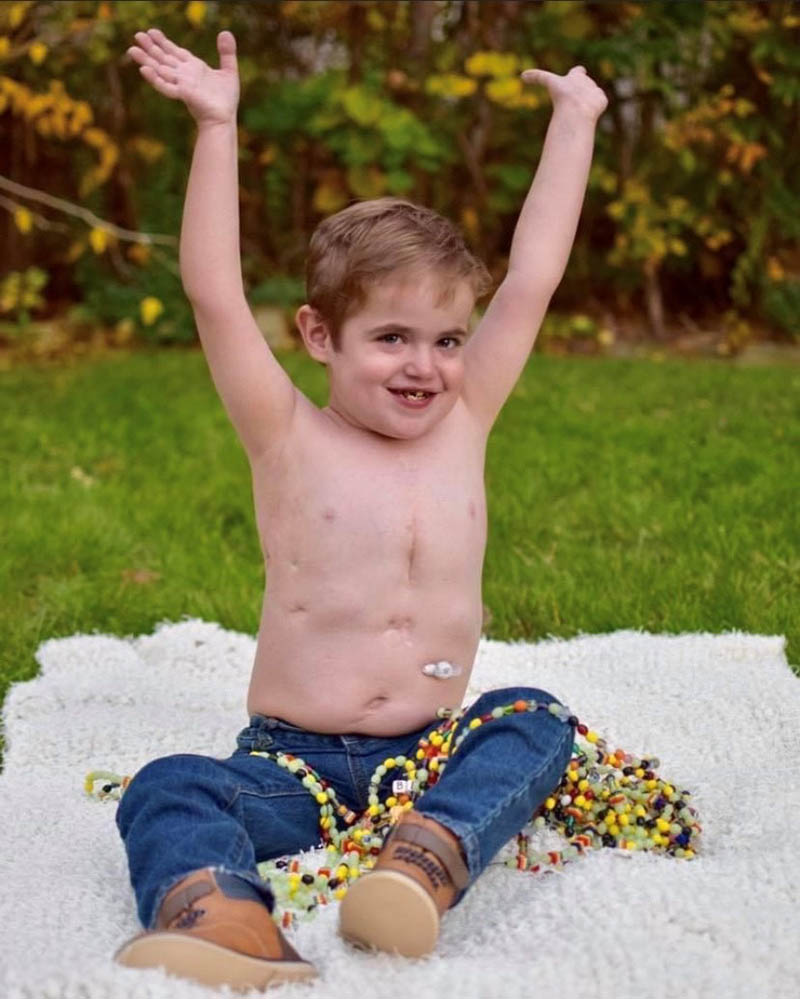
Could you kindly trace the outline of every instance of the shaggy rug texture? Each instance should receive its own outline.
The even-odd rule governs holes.
[[[699,857],[690,861],[647,853],[598,848],[553,872],[533,875],[504,867],[514,842],[501,851],[458,908],[446,915],[437,949],[430,958],[415,960],[356,951],[336,934],[338,903],[320,909],[316,918],[287,932],[290,941],[321,973],[313,984],[284,986],[272,994],[315,999],[462,997],[466,999],[583,995],[599,999],[737,999],[787,999],[797,996],[800,972],[798,826],[797,727],[800,720],[800,684],[787,665],[783,638],[733,633],[669,636],[626,631],[528,644],[482,640],[465,702],[487,689],[522,684],[550,690],[589,726],[629,753],[660,758],[659,776],[692,793],[703,831]],[[130,775],[153,757],[181,751],[227,756],[246,721],[244,698],[255,646],[253,637],[225,631],[215,624],[189,619],[134,639],[88,634],[45,642],[37,652],[41,675],[10,690],[4,706],[5,764],[0,779],[0,995],[5,999],[198,999],[224,994],[153,972],[123,969],[110,961],[115,948],[139,929],[123,849],[114,824],[115,803],[91,800],[83,791],[84,774],[99,767]],[[556,832],[536,833],[544,850],[563,846]],[[313,864],[319,852],[309,851],[300,859]]]

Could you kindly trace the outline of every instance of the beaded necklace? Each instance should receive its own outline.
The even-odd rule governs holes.
[[[297,777],[319,805],[321,842],[328,852],[327,863],[313,871],[287,856],[263,862],[257,868],[276,896],[272,919],[285,928],[314,917],[319,908],[345,896],[349,882],[373,868],[390,829],[441,776],[448,762],[471,731],[495,719],[514,712],[546,710],[576,730],[572,756],[562,780],[527,823],[536,831],[546,828],[559,832],[568,842],[561,851],[534,852],[524,829],[516,835],[516,856],[505,861],[505,866],[535,874],[561,868],[591,848],[610,847],[633,851],[654,851],[690,861],[698,853],[701,828],[696,810],[689,804],[690,791],[676,788],[656,775],[660,760],[636,757],[618,748],[610,752],[606,742],[561,704],[519,700],[474,718],[455,736],[456,729],[467,710],[438,709],[439,724],[420,740],[413,759],[401,755],[384,759],[371,776],[366,810],[359,815],[338,801],[334,788],[300,757],[284,752],[254,751],[250,754],[271,759]],[[84,781],[86,793],[98,800],[118,800],[131,780],[106,771],[92,771]],[[392,793],[381,802],[378,791],[387,773],[398,771],[403,775],[392,782]]]

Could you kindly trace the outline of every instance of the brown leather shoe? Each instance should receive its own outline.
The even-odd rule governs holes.
[[[195,871],[180,882],[167,894],[160,909],[155,930],[141,933],[122,946],[113,959],[128,967],[143,968],[162,967],[167,973],[213,986],[227,985],[236,990],[263,989],[289,982],[308,980],[317,976],[316,968],[304,961],[284,938],[265,904],[252,898],[238,896],[247,894],[246,883],[208,868]]]
[[[451,905],[457,893],[469,884],[469,874],[456,836],[437,822],[412,810],[406,813],[388,836],[374,869],[361,877],[350,886],[340,905],[339,932],[346,939],[359,946],[372,947],[410,957],[422,956],[432,951],[438,938],[440,917]]]

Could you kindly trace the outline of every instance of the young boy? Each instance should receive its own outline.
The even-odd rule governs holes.
[[[314,977],[317,971],[286,942],[271,915],[275,899],[255,868],[258,862],[319,844],[319,805],[294,774],[257,752],[291,752],[313,767],[355,813],[367,808],[370,774],[388,758],[409,757],[444,709],[460,709],[482,629],[481,573],[487,533],[483,465],[489,431],[526,362],[547,305],[563,274],[576,229],[591,159],[595,124],[607,100],[580,66],[561,76],[533,69],[524,78],[547,86],[555,107],[537,173],[513,237],[508,272],[474,334],[467,332],[474,301],[488,287],[488,275],[449,223],[426,209],[392,198],[354,204],[323,222],[312,237],[307,270],[308,300],[295,317],[307,350],[329,370],[330,403],[320,410],[296,389],[269,350],[248,309],[239,264],[236,118],[239,92],[235,40],[229,31],[218,35],[220,70],[214,70],[155,30],[139,32],[129,53],[158,93],[184,102],[198,126],[180,242],[181,274],[215,384],[249,458],[267,585],[247,703],[250,720],[229,760],[183,754],[153,761],[136,774],[116,813],[144,931],[122,947],[115,959],[131,967],[156,967],[209,984],[261,988]],[[372,869],[352,884],[340,906],[340,932],[355,944],[418,957],[434,948],[442,914],[457,903],[500,848],[519,831],[560,780],[571,754],[574,721],[552,695],[533,687],[489,691],[471,706],[458,726],[498,709],[491,723],[472,729],[438,781],[403,813]],[[535,705],[505,714],[498,708],[521,700]]]

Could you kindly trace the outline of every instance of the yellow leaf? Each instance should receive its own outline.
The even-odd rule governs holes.
[[[108,243],[108,231],[94,226],[90,232],[89,237],[89,242],[94,252],[99,255],[106,250]]]
[[[154,163],[161,158],[165,150],[165,146],[162,142],[150,138],[146,136],[138,136],[130,141],[130,145],[141,158],[150,164]]]
[[[346,193],[338,183],[324,181],[316,187],[313,197],[313,204],[314,210],[323,215],[332,214],[347,204],[348,199]]]
[[[784,270],[779,260],[775,256],[768,258],[767,267],[767,273],[770,280],[774,283],[778,283],[784,280],[785,274]]]
[[[164,307],[160,300],[151,296],[142,300],[140,304],[140,313],[143,323],[148,326],[152,325],[155,321],[164,311]]]
[[[128,258],[143,266],[147,264],[151,257],[151,248],[147,245],[140,243],[133,243],[127,251]]]
[[[200,27],[205,21],[207,5],[203,0],[191,0],[186,7],[186,16],[190,23],[195,27]]]
[[[13,29],[19,26],[24,18],[25,12],[29,4],[24,2],[18,2],[11,5],[8,16],[9,25]]]
[[[678,256],[684,256],[687,252],[686,244],[681,240],[677,238],[670,239],[668,244],[670,252]]]
[[[465,61],[465,71],[474,77],[484,75],[496,77],[510,76],[517,72],[520,64],[517,55],[513,53],[503,53],[491,51],[475,52]]]
[[[43,43],[36,41],[29,46],[28,53],[30,60],[36,65],[40,65],[46,58],[48,51],[48,47]]]
[[[31,231],[33,224],[33,216],[25,207],[18,207],[14,212],[14,220],[17,227],[21,233],[26,234]]]
[[[443,74],[430,76],[425,83],[426,91],[433,95],[452,98],[458,98],[471,95],[477,88],[476,81],[454,74]]]
[[[521,94],[522,88],[522,80],[517,76],[503,79],[494,79],[487,83],[486,88],[486,93],[489,98],[497,103],[501,103],[512,101]]]

